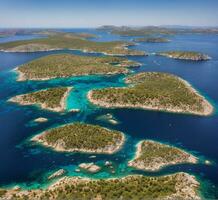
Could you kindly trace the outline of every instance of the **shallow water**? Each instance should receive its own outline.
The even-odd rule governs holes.
[[[101,54],[88,54],[77,51],[55,51],[51,52],[27,53],[8,53],[0,52],[0,164],[0,184],[3,186],[10,186],[18,184],[25,188],[29,188],[46,187],[49,182],[45,179],[52,171],[61,168],[67,169],[70,176],[80,176],[96,178],[103,178],[123,176],[130,174],[160,175],[183,171],[196,175],[201,183],[201,191],[205,197],[218,198],[218,168],[217,164],[218,158],[218,117],[216,113],[208,117],[202,117],[189,115],[131,109],[103,109],[92,105],[87,101],[86,96],[87,92],[94,88],[102,88],[110,86],[121,87],[125,86],[123,79],[124,77],[119,75],[113,76],[92,76],[78,77],[63,79],[56,79],[48,81],[38,81],[16,82],[16,74],[12,70],[18,65],[43,56],[56,53],[72,53],[80,55],[91,55],[101,56]],[[218,99],[217,87],[218,83],[218,36],[214,35],[187,35],[168,36],[172,41],[169,43],[157,44],[147,43],[141,43],[136,46],[131,48],[142,50],[152,53],[165,50],[194,50],[206,53],[212,57],[212,60],[205,62],[198,62],[182,61],[151,55],[147,57],[132,57],[130,58],[143,64],[140,68],[134,68],[135,72],[148,71],[157,71],[173,73],[180,76],[191,83],[194,87],[211,101],[215,107],[217,107]],[[58,153],[38,145],[29,142],[29,138],[34,135],[49,128],[73,122],[76,121],[81,121],[86,123],[97,124],[124,132],[127,137],[126,143],[120,151],[113,155],[98,155],[94,158],[90,158],[91,154],[69,153]],[[135,170],[127,167],[127,162],[134,156],[135,146],[141,139],[152,139],[180,147],[195,154],[200,157],[202,162],[209,159],[213,165],[206,165],[202,163],[195,165],[188,164],[168,167],[156,173],[148,173]],[[57,86],[71,86],[74,88],[69,96],[67,100],[67,110],[80,109],[80,112],[70,112],[62,114],[45,111],[33,106],[21,106],[6,102],[11,97],[15,95],[37,90]],[[115,173],[105,167],[97,174],[89,174],[82,172],[74,172],[78,165],[83,162],[95,162],[101,165],[107,160],[112,161],[114,166]],[[64,31],[88,32],[97,34],[101,37],[92,40],[107,41],[120,39],[125,40],[132,40],[132,37],[121,37],[100,31],[89,29],[69,30]],[[120,123],[116,125],[111,124],[106,121],[98,120],[98,117],[106,114],[111,113]],[[39,117],[45,117],[49,119],[48,122],[36,124],[31,121]]]

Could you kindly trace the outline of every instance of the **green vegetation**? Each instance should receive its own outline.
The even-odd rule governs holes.
[[[20,74],[18,80],[33,80],[48,79],[62,77],[78,76],[83,75],[106,74],[113,74],[126,73],[129,71],[125,67],[134,66],[139,64],[135,62],[119,57],[98,57],[80,56],[69,54],[58,54],[54,55],[51,55],[40,58],[20,66],[17,70]]]
[[[197,162],[197,158],[187,153],[186,152],[175,147],[163,144],[153,141],[149,140],[145,140],[145,141],[140,142],[137,147],[137,152],[136,156],[133,160],[129,162],[129,166],[131,166],[139,169],[153,171],[158,170],[163,167],[170,165],[178,164],[183,163],[195,163]]]
[[[53,147],[55,150],[62,151],[72,151],[85,152],[108,153],[113,153],[118,150],[124,141],[124,135],[120,132],[112,130],[107,129],[96,125],[92,125],[80,123],[71,124],[49,130],[33,138],[34,141],[38,141],[43,143],[44,145]]]
[[[169,29],[162,27],[141,27],[137,28],[127,27],[117,27],[111,30],[113,31],[110,31],[114,34],[116,34],[124,36],[146,36],[156,34],[165,34],[163,35],[175,34],[176,32],[175,30]]]
[[[19,103],[22,105],[30,105],[34,104],[42,106],[41,107],[41,108],[50,110],[55,111],[64,111],[65,107],[65,103],[64,102],[67,95],[65,95],[69,92],[70,88],[64,87],[58,87],[56,88],[52,88],[48,89],[21,95],[16,96],[10,99],[9,101]]]
[[[156,54],[162,56],[163,56],[176,59],[187,60],[200,61],[209,60],[210,58],[209,56],[198,52],[184,51],[169,51],[167,52],[161,52]]]
[[[13,199],[17,200],[32,199],[75,199],[82,199],[86,200],[97,199],[109,200],[116,199],[132,199],[136,200],[147,199],[194,199],[198,200],[200,199],[197,195],[196,189],[198,188],[199,184],[195,179],[195,178],[185,173],[179,173],[171,175],[156,177],[149,177],[136,175],[132,176],[128,176],[124,178],[94,180],[78,178],[65,178],[61,180],[51,187],[45,190],[34,190],[22,192],[11,192],[12,196],[14,193]]]
[[[3,189],[0,189],[0,198],[4,196],[6,194],[7,190]]]
[[[147,109],[156,110],[160,110],[172,112],[176,112],[189,113],[201,115],[207,115],[212,113],[213,107],[201,96],[186,82],[180,78],[171,74],[155,72],[147,72],[143,73],[140,73],[126,78],[126,82],[131,83],[130,87],[120,88],[107,88],[103,89],[93,90],[89,92],[88,96],[91,102],[97,105],[105,107],[127,107]]]
[[[152,26],[138,27],[118,26],[109,26],[105,25],[107,26],[102,26],[97,29],[99,30],[108,31],[114,33],[112,34],[116,34],[124,36],[141,36],[167,34],[190,34],[217,34],[218,32],[218,28],[215,27],[211,28],[179,28],[171,27],[173,28],[168,27],[158,26]]]
[[[129,45],[134,45],[131,43],[118,41],[108,42],[98,42],[87,40],[86,38],[90,36],[89,34],[84,34],[60,33],[54,32],[56,33],[47,32],[49,33],[46,33],[48,37],[44,38],[20,41],[17,41],[5,43],[0,44],[0,49],[4,51],[13,52],[27,52],[42,51],[46,51],[58,49],[76,49],[89,52],[96,52],[108,54],[113,55],[145,55],[145,53],[141,51],[131,50],[125,48]]]
[[[139,42],[154,43],[165,43],[171,41],[169,39],[165,38],[155,37],[157,38],[153,37],[155,38],[151,37],[143,37],[141,38],[142,37],[134,39],[135,42]]]

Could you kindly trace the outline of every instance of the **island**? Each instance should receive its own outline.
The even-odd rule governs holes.
[[[125,55],[136,56],[142,56],[147,55],[142,51],[132,50],[127,48],[127,47],[135,44],[133,43],[121,41],[101,42],[91,41],[87,39],[91,36],[89,34],[81,33],[83,34],[76,33],[72,33],[56,32],[52,33],[50,32],[46,33],[46,37],[28,40],[16,41],[4,43],[0,43],[0,50],[6,52],[30,52],[47,51],[62,50],[66,49],[71,50],[79,50],[92,53],[94,52],[98,53],[102,53],[108,55],[127,56]]]
[[[38,123],[47,122],[48,120],[49,119],[42,117],[40,117],[33,120],[33,121]]]
[[[125,137],[123,133],[118,131],[106,129],[106,128],[96,125],[87,124],[76,122],[78,123],[69,124],[48,130],[38,135],[35,136],[30,140],[40,143],[45,146],[50,147],[55,151],[68,152],[96,153],[108,154],[112,154],[116,152],[121,148],[125,141]]]
[[[82,163],[79,165],[79,169],[80,168],[87,171],[91,173],[96,173],[100,171],[101,169],[101,167],[93,163]]]
[[[72,87],[58,87],[56,88],[51,88],[30,93],[19,95],[16,96],[9,99],[8,102],[19,103],[17,104],[24,105],[37,105],[41,107],[43,109],[49,110],[55,112],[61,112],[65,111],[66,105],[66,100],[68,96],[70,91],[71,91]]]
[[[186,60],[199,61],[204,61],[212,59],[208,56],[208,55],[197,52],[187,51],[170,51],[166,52],[161,52],[156,54],[158,55],[170,58],[182,60]]]
[[[102,31],[106,31],[115,34],[123,36],[146,36],[155,35],[153,36],[160,35],[165,35],[186,34],[218,34],[218,28],[216,27],[183,27],[171,26],[173,27],[165,26],[143,26],[139,27],[125,26],[121,26],[103,25],[105,26],[98,27],[97,30]]]
[[[143,72],[127,77],[125,81],[129,84],[129,87],[117,88],[111,88],[97,89],[89,91],[87,96],[91,103],[102,107],[113,108],[138,108],[143,109],[163,111],[179,113],[186,113],[204,116],[209,115],[213,113],[213,106],[202,96],[187,82],[179,77],[171,74],[158,72]]]
[[[96,116],[96,120],[97,120],[110,123],[111,124],[115,125],[119,124],[119,121],[110,113],[106,113],[108,114],[101,115],[97,117]]]
[[[154,43],[165,43],[170,42],[170,40],[166,38],[156,37],[142,37],[134,39],[134,42],[139,42]]]
[[[194,176],[190,175],[186,173],[181,172],[170,175],[150,177],[150,176],[135,175],[127,176],[122,178],[106,179],[93,179],[77,177],[64,177],[59,180],[50,186],[46,189],[40,189],[24,190],[18,191],[11,189],[5,189],[0,190],[1,198],[10,200],[27,199],[82,199],[102,199],[106,200],[117,199],[121,200],[124,199],[148,199],[146,200],[153,199],[157,200],[160,199],[166,200],[169,199],[181,199],[188,200],[192,199],[199,200],[201,199],[198,193],[199,183]]]
[[[57,78],[70,77],[74,76],[91,75],[107,75],[122,74],[128,73],[129,70],[125,67],[132,67],[130,66],[140,65],[136,62],[132,61],[125,58],[117,57],[108,57],[110,56],[99,57],[81,56],[69,54],[53,54],[55,55],[50,55],[31,61],[16,68],[15,70],[18,74],[17,81],[34,80],[47,80]]]
[[[140,142],[139,142],[137,146],[137,151],[135,156],[134,159],[128,162],[128,165],[137,169],[149,171],[156,171],[161,169],[164,167],[171,165],[181,164],[186,163],[190,163],[194,164],[198,162],[198,159],[194,156],[176,147],[175,147],[150,140],[144,140]]]

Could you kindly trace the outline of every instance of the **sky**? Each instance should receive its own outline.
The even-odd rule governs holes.
[[[218,0],[0,0],[0,27],[25,27],[29,28],[36,27],[58,28],[91,27],[95,27],[103,25],[126,25],[135,26],[158,25],[177,25],[200,26],[218,26]]]

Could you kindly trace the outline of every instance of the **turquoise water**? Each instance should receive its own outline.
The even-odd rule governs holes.
[[[86,97],[88,91],[92,89],[108,87],[124,87],[123,75],[109,76],[90,76],[76,77],[64,79],[57,79],[46,81],[38,81],[16,82],[16,74],[12,71],[16,66],[42,56],[58,53],[73,53],[78,55],[101,56],[101,54],[88,54],[77,51],[55,51],[51,52],[25,53],[6,53],[0,52],[0,157],[1,164],[0,167],[0,186],[11,186],[17,184],[25,188],[32,188],[45,187],[52,182],[47,181],[47,176],[54,171],[61,168],[67,169],[69,176],[79,176],[97,178],[104,178],[124,176],[130,174],[140,174],[157,176],[182,171],[195,175],[201,181],[202,185],[200,189],[204,196],[210,198],[218,198],[218,168],[217,164],[218,158],[218,118],[217,113],[208,117],[202,117],[189,115],[160,112],[148,111],[136,109],[103,109],[89,103]],[[180,61],[152,55],[147,57],[143,56],[139,57],[131,57],[129,58],[142,63],[142,66],[133,70],[133,73],[144,71],[157,71],[173,73],[180,76],[191,83],[194,87],[207,97],[217,108],[218,96],[217,90],[218,80],[218,49],[217,45],[218,41],[218,36],[212,35],[192,35],[178,35],[169,37],[173,42],[163,44],[141,43],[136,46],[131,48],[148,51],[150,53],[166,50],[194,50],[209,54],[213,59],[207,62],[200,62]],[[47,129],[76,121],[99,125],[124,132],[127,138],[126,143],[120,151],[113,155],[103,155],[72,153],[58,153],[33,143],[29,143],[29,138]],[[201,158],[201,163],[194,165],[187,164],[167,167],[158,172],[149,173],[132,169],[127,166],[127,162],[134,156],[135,150],[135,146],[141,139],[152,139],[180,147],[192,153]],[[71,86],[73,88],[67,100],[67,110],[75,109],[79,109],[81,112],[75,112],[55,113],[40,109],[34,106],[21,106],[6,102],[11,97],[20,94],[57,86]],[[92,40],[105,41],[122,39],[131,41],[133,37],[121,37],[89,29],[68,30],[67,31],[87,32],[99,34],[99,38]],[[103,167],[99,173],[91,174],[82,171],[76,172],[75,170],[81,162],[94,162]],[[116,124],[112,124],[105,120],[98,120],[100,116],[106,115],[108,112],[121,123]],[[33,120],[39,117],[44,117],[48,118],[48,122],[42,123],[33,123]],[[113,165],[113,170],[104,166],[105,161],[112,161]],[[212,165],[205,165],[203,160],[208,160],[212,161]]]

